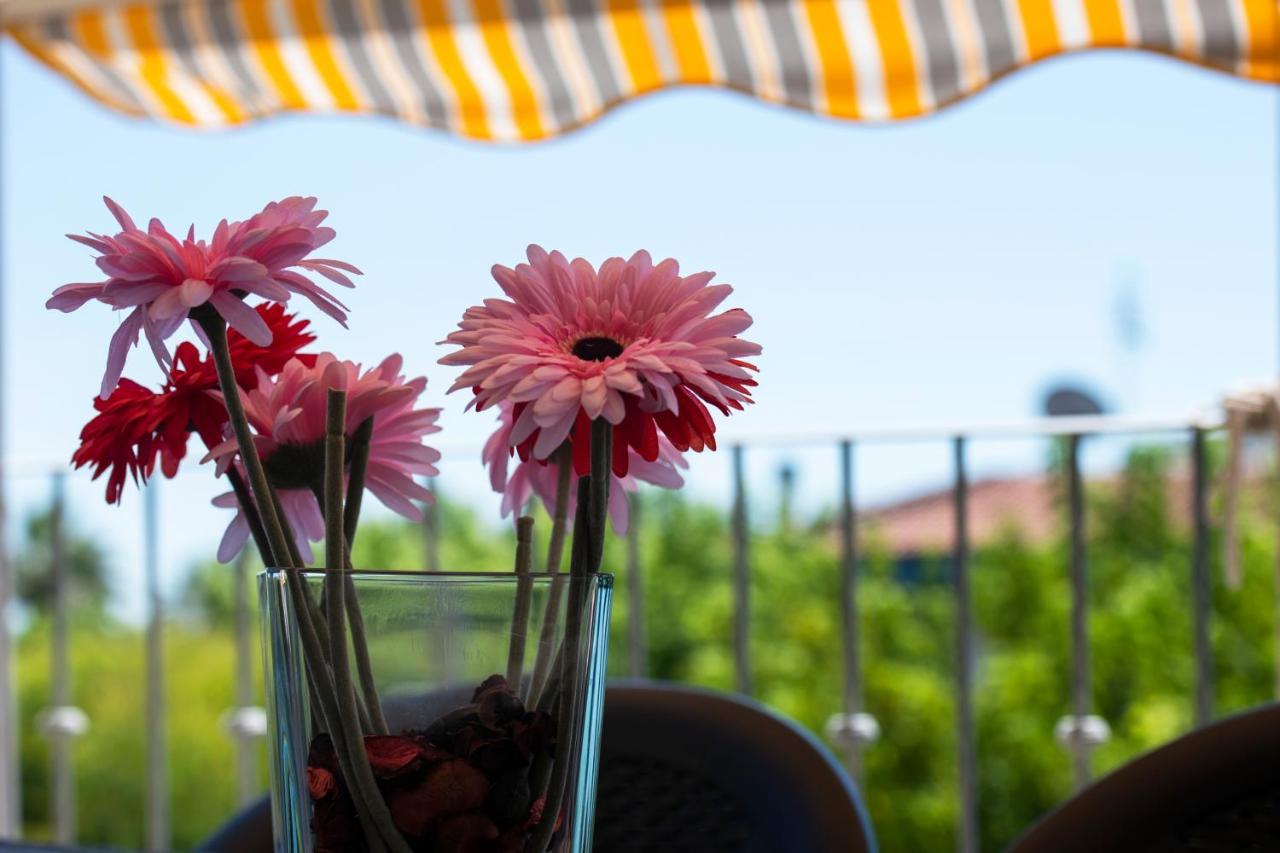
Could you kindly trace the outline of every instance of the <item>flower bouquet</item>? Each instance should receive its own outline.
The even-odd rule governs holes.
[[[124,314],[111,342],[101,389],[73,462],[107,478],[107,501],[121,502],[126,480],[175,475],[193,435],[204,447],[203,459],[230,488],[213,503],[234,512],[217,552],[227,562],[252,540],[266,570],[261,577],[268,701],[272,712],[272,789],[278,850],[531,852],[589,849],[611,580],[600,571],[608,522],[619,531],[627,525],[627,495],[641,482],[678,488],[687,450],[715,449],[714,408],[726,415],[749,404],[757,346],[738,337],[752,321],[741,309],[711,314],[732,290],[705,273],[682,277],[674,260],[654,264],[644,251],[594,266],[531,246],[527,263],[492,270],[505,295],[472,308],[443,343],[458,347],[439,361],[466,368],[449,391],[471,390],[468,408],[495,410],[500,419],[482,454],[504,515],[518,515],[513,573],[356,572],[350,560],[366,491],[407,519],[420,519],[440,454],[423,442],[437,428],[438,409],[419,405],[428,381],[405,376],[399,354],[368,368],[310,348],[316,338],[307,321],[285,311],[295,294],[345,326],[347,308],[315,278],[349,288],[358,268],[312,254],[335,237],[312,198],[288,198],[241,222],[220,221],[209,240],[175,237],[156,219],[144,230],[108,198],[119,232],[71,237],[95,251],[103,280],[56,289],[47,306],[69,312],[95,300]],[[144,335],[164,374],[159,391],[122,377],[127,355]],[[536,495],[552,524],[544,562],[535,566],[532,518],[519,514]],[[196,339],[167,347],[187,320]],[[323,568],[312,569],[314,542],[323,542]]]

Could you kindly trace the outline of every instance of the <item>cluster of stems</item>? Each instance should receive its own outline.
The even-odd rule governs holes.
[[[545,796],[540,822],[532,829],[525,853],[543,853],[550,843],[566,795],[574,740],[573,736],[580,704],[579,657],[583,620],[587,606],[588,576],[599,571],[603,557],[612,457],[612,425],[602,418],[592,421],[589,475],[579,479],[568,583],[569,589],[564,638],[553,658],[550,643],[541,643],[529,697],[538,710],[551,714],[557,723],[555,754],[548,763],[544,756],[534,762],[529,774],[534,799]],[[558,485],[547,571],[558,572],[559,543],[563,543],[571,461],[567,448],[560,449]],[[560,586],[557,578],[553,583],[543,627],[554,626],[558,601],[555,595]],[[551,663],[541,667],[546,673],[544,683],[536,680],[544,652]]]
[[[351,574],[350,547],[357,526],[373,424],[369,419],[351,437],[350,472],[347,476],[346,392],[333,388],[327,396],[324,473],[313,486],[323,509],[326,527],[323,605],[314,600],[302,572],[305,568],[277,495],[268,478],[256,448],[235,377],[223,318],[207,306],[192,313],[208,340],[228,414],[248,482],[233,468],[230,474],[232,486],[265,565],[281,569],[299,625],[316,723],[331,736],[341,773],[347,781],[370,853],[411,853],[408,844],[393,823],[388,807],[379,791],[364,746],[364,736],[388,731],[373,681],[361,615]],[[360,692],[354,687],[348,645],[354,648]]]
[[[299,623],[313,711],[320,727],[329,733],[371,853],[411,853],[378,789],[364,746],[365,735],[388,733],[371,666],[363,620],[352,575],[351,550],[359,519],[373,427],[372,417],[361,424],[349,441],[345,433],[346,391],[330,389],[327,396],[324,470],[311,487],[323,510],[326,528],[323,594],[316,602],[301,572],[306,569],[276,493],[257,452],[232,365],[224,319],[206,305],[192,314],[207,338],[246,476],[233,467],[228,477],[264,564],[281,570]],[[554,754],[540,756],[529,769],[532,801],[545,797],[539,823],[532,828],[525,853],[543,853],[550,844],[566,794],[579,698],[578,660],[589,575],[599,571],[603,553],[612,452],[612,426],[599,418],[591,429],[591,472],[577,482],[578,497],[571,550],[564,637],[556,648],[556,625],[564,589],[559,576],[552,579],[533,669],[526,685],[523,670],[532,593],[532,518],[517,521],[517,587],[506,673],[509,684],[523,695],[528,704],[556,719],[557,734]],[[557,576],[563,561],[573,461],[567,444],[552,457],[559,475],[545,570]]]

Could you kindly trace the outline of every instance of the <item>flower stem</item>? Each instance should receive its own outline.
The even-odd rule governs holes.
[[[327,623],[327,611],[325,588],[322,587],[319,605],[312,605],[314,619],[320,627],[319,634],[323,648],[327,651],[330,645]],[[345,567],[347,571],[343,573],[344,585],[344,605],[350,622],[352,608],[352,599],[355,594],[355,585],[351,576],[352,566],[349,547]],[[363,694],[356,696],[358,714],[362,731],[369,733],[378,733],[368,710]],[[324,475],[322,471],[320,477],[312,485],[312,491],[324,516],[325,496]],[[358,659],[361,650],[357,647],[356,654]],[[363,630],[363,619],[360,623]]]
[[[324,628],[304,579],[296,570],[304,565],[276,494],[267,477],[257,450],[245,412],[228,345],[225,320],[209,305],[192,310],[191,316],[204,332],[209,344],[225,406],[236,438],[239,454],[248,474],[251,497],[264,533],[266,565],[285,569],[286,583],[296,611],[306,658],[319,692],[323,695],[330,680],[325,649]],[[332,732],[333,717],[321,707],[324,725]]]
[[[286,568],[297,568],[300,564],[291,562],[289,546],[283,530],[269,482],[257,450],[240,395],[228,344],[225,320],[210,306],[205,305],[192,311],[191,316],[201,326],[209,343],[228,416],[259,512],[274,565]]]
[[[522,680],[529,612],[531,607],[532,583],[530,576],[533,559],[532,535],[534,520],[528,516],[521,516],[516,523],[517,546],[514,570],[517,577],[516,592],[509,643],[506,677],[509,688],[519,693]]]
[[[589,476],[579,480],[578,503],[570,568],[570,593],[567,610],[565,635],[559,658],[560,685],[558,703],[556,747],[541,818],[533,831],[526,849],[527,853],[544,853],[551,840],[566,793],[574,729],[577,717],[579,650],[584,611],[586,606],[587,576],[598,571],[602,560],[611,472],[613,426],[602,418],[591,422],[591,470]],[[535,800],[541,791],[534,791]]]
[[[562,563],[570,490],[575,486],[571,483],[572,467],[572,455],[570,447],[566,442],[553,455],[557,469],[557,486],[545,572],[558,574]],[[560,609],[563,587],[559,580],[553,578],[545,605],[538,649],[527,698],[532,699],[537,697],[543,692],[555,646],[556,618]]]
[[[226,472],[241,512],[244,516],[248,525],[257,551],[264,566],[270,565],[270,546],[258,512],[249,488],[238,470],[234,465]]]
[[[351,772],[347,780],[349,787],[357,794],[376,830],[391,851],[408,853],[408,845],[395,827],[385,801],[379,791],[367,757],[347,652],[345,624],[345,582],[347,551],[343,522],[346,392],[338,389],[329,389],[327,397],[325,447],[324,506],[326,529],[325,609],[328,626],[330,657],[333,673],[338,722],[347,747]]]
[[[356,586],[351,574],[351,554],[358,525],[367,471],[374,420],[371,416],[362,422],[353,435],[345,507],[343,516],[347,553],[346,572],[344,576],[346,609],[352,637],[352,645],[363,698],[372,731],[386,735],[389,730],[376,688],[368,646],[362,611],[359,602]]]
[[[557,469],[557,486],[552,521],[552,528],[548,546],[545,571],[550,573],[559,572],[561,567],[567,523],[568,507],[571,486],[572,456],[570,446],[566,443],[559,448],[553,456]]]

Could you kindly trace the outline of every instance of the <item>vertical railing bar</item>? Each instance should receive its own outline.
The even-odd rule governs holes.
[[[639,494],[632,494],[630,502],[630,516],[626,538],[627,546],[627,590],[629,673],[632,678],[645,677],[647,668],[647,643],[645,629],[646,614],[644,600],[643,572],[640,551],[640,526],[643,515],[642,504]]]
[[[457,618],[452,599],[446,596],[441,599],[442,611],[438,620],[432,620],[427,641],[430,647],[438,650],[438,659],[441,663],[441,678],[447,683],[452,683],[457,676],[455,658],[451,651]],[[439,507],[438,479],[427,479],[426,485],[434,498],[423,503],[423,515],[421,525],[423,540],[425,571],[434,573],[441,571]]]
[[[840,456],[841,512],[840,518],[841,536],[841,618],[844,671],[844,712],[849,717],[862,711],[863,703],[860,656],[859,617],[857,601],[857,573],[858,547],[854,479],[854,443],[850,440],[844,440],[839,444]],[[846,751],[846,761],[851,776],[861,785],[862,775],[861,746],[853,741]]]
[[[159,579],[157,496],[158,480],[152,479],[144,489],[144,563],[149,610],[149,617],[146,634],[146,710],[145,714],[146,736],[146,842],[148,851],[166,851],[170,849],[166,741],[165,696],[163,661],[163,608]]]
[[[439,518],[437,485],[434,480],[428,480],[427,486],[435,497],[433,500],[425,502],[423,506],[423,518],[422,525],[424,548],[425,569],[429,572],[439,572],[441,568],[439,541]]]
[[[1205,430],[1193,427],[1191,438],[1193,485],[1192,496],[1193,534],[1192,575],[1194,649],[1196,672],[1194,706],[1195,726],[1200,727],[1211,723],[1213,711],[1213,665],[1210,635],[1211,589],[1209,558],[1208,468]]]
[[[733,491],[732,531],[733,541],[733,591],[734,595],[733,636],[736,688],[739,693],[750,696],[753,690],[750,661],[749,638],[750,609],[749,590],[749,543],[748,514],[744,468],[744,450],[741,444],[732,447]]]
[[[234,701],[236,712],[241,714],[253,704],[253,679],[251,665],[250,632],[250,610],[248,598],[248,570],[250,559],[250,550],[244,547],[234,562],[234,625],[235,669]],[[237,791],[238,803],[245,805],[254,800],[257,789],[253,746],[250,735],[244,731],[235,732]]]
[[[954,470],[953,499],[954,533],[952,559],[956,614],[956,637],[955,666],[957,687],[956,704],[957,745],[961,802],[957,846],[961,853],[977,853],[978,843],[975,729],[972,696],[973,634],[969,572],[968,479],[966,464],[966,438],[956,435],[953,439],[953,460]]]
[[[6,502],[7,470],[0,462],[0,838],[17,838],[21,836],[21,780],[19,754],[18,705],[14,682],[13,644],[8,620],[9,604],[12,594],[12,569],[7,546],[7,506]],[[5,315],[4,268],[4,206],[0,198],[0,367],[3,368]],[[6,457],[3,412],[7,401],[4,370],[0,368],[0,461]],[[4,127],[3,74],[0,70],[0,137]],[[0,150],[0,173],[5,168],[4,159]]]
[[[1084,489],[1080,460],[1081,434],[1072,434],[1066,438],[1066,466],[1070,548],[1071,614],[1071,642],[1072,658],[1071,695],[1075,729],[1074,739],[1071,743],[1076,790],[1083,788],[1091,779],[1091,745],[1086,742],[1084,725],[1091,710],[1091,688],[1087,621],[1088,607],[1087,563],[1085,522]]]
[[[51,674],[51,705],[55,720],[72,704],[67,609],[67,571],[64,527],[65,511],[65,474],[60,471],[52,476],[53,496],[49,519],[51,596],[52,600]],[[76,829],[74,772],[71,762],[71,740],[69,734],[52,725],[49,732],[52,763],[52,804],[56,841],[63,845],[72,845],[75,840]]]

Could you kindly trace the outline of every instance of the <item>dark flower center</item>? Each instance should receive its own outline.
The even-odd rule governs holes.
[[[591,361],[602,361],[620,356],[624,349],[623,345],[610,338],[602,337],[585,337],[578,340],[572,347],[571,353],[581,359]]]
[[[271,484],[278,489],[289,490],[306,490],[323,481],[325,458],[324,440],[305,444],[282,443],[275,448],[270,455],[263,458],[263,464]],[[351,442],[349,438],[346,444],[346,462],[349,466],[351,454]]]

